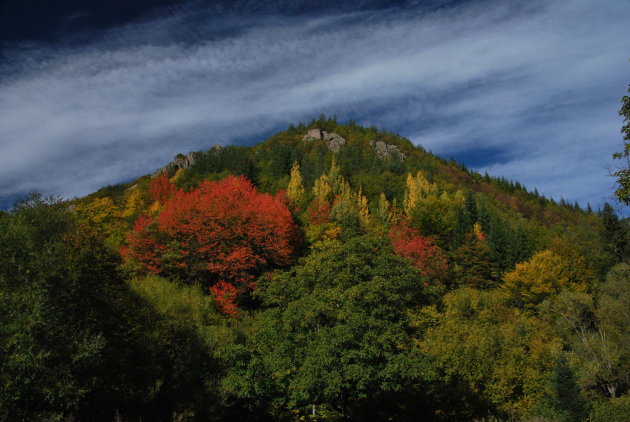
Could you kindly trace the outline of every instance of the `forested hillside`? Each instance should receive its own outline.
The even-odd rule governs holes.
[[[466,420],[629,421],[630,416],[630,250],[628,225],[608,204],[597,210],[547,198],[517,182],[476,173],[457,163],[440,158],[394,133],[324,118],[293,126],[252,147],[226,146],[180,156],[164,168],[128,184],[106,187],[86,197],[67,201],[33,195],[0,215],[0,420],[204,421],[215,420],[338,420],[455,421]]]

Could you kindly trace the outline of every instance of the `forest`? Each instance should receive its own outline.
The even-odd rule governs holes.
[[[85,197],[67,201],[34,193],[0,215],[0,421],[488,421],[630,421],[630,234],[628,224],[609,203],[598,209],[546,197],[514,181],[480,174],[452,160],[446,160],[389,131],[323,116],[308,123],[295,125],[254,146],[225,146],[176,157],[171,165],[129,183],[105,187]]]

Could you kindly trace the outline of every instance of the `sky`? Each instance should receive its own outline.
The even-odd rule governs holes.
[[[630,83],[630,0],[439,1],[394,2],[381,0],[319,2],[292,0],[278,2],[242,1],[85,1],[3,0],[0,4],[0,209],[32,190],[72,198],[155,171],[179,153],[208,149],[216,144],[251,145],[288,126],[326,114],[395,132],[447,159],[452,157],[477,171],[515,180],[549,197],[598,206],[612,199],[614,179],[609,176],[613,152],[623,149],[619,108]]]

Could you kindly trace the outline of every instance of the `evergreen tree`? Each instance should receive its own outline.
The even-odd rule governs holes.
[[[551,394],[549,398],[549,403],[561,416],[563,420],[568,421],[575,422],[583,420],[586,415],[584,399],[581,397],[579,385],[577,383],[576,377],[564,354],[562,352],[557,358],[551,377]]]
[[[605,203],[602,211],[603,229],[602,237],[607,250],[615,258],[618,263],[622,261],[628,256],[629,240],[629,232],[626,224],[618,219],[619,218],[612,207],[609,203]]]
[[[483,234],[479,231],[466,234],[465,241],[454,253],[454,260],[455,262],[454,271],[457,284],[477,288],[487,288],[492,286],[493,282],[492,272],[490,260],[490,252],[487,243]]]

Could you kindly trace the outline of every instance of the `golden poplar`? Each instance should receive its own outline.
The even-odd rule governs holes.
[[[360,186],[356,196],[357,203],[357,207],[361,224],[365,227],[369,225],[369,214],[368,203],[367,198],[363,195],[362,191],[362,187]]]
[[[404,209],[407,214],[416,206],[421,199],[429,197],[437,197],[438,192],[438,188],[436,184],[430,183],[421,170],[414,177],[408,172],[407,181],[407,189],[405,193],[403,204]],[[447,194],[445,198],[449,198]]]
[[[324,201],[329,201],[331,194],[331,187],[329,183],[327,174],[322,174],[319,178],[315,180],[313,191],[315,198]]]
[[[287,197],[291,200],[293,204],[297,204],[301,202],[304,198],[304,189],[301,175],[299,165],[297,161],[295,161],[291,170],[290,175],[290,180],[287,189]]]

